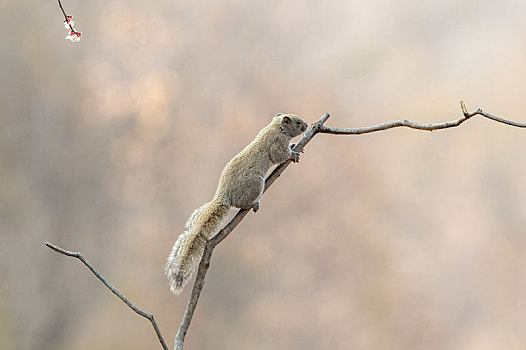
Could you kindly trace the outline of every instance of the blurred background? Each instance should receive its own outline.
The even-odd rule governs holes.
[[[328,126],[363,127],[402,118],[431,123],[452,120],[461,116],[459,100],[464,99],[470,111],[480,108],[511,120],[526,122],[526,1],[456,1],[285,1],[63,0],[63,5],[84,35],[77,45],[65,40],[63,18],[56,1],[1,1],[0,13],[0,349],[160,349],[149,322],[135,314],[105,288],[79,261],[59,255],[44,247],[45,240],[84,254],[109,280],[143,310],[154,314],[171,348],[191,289],[176,297],[170,293],[162,272],[166,258],[190,213],[212,197],[222,168],[278,112],[298,114],[310,123],[329,111]],[[310,142],[299,164],[291,166],[263,198],[257,215],[251,213],[215,251],[205,286],[186,340],[186,349],[524,349],[526,345],[526,131],[476,117],[459,127],[432,133],[402,128],[360,136],[318,135]]]

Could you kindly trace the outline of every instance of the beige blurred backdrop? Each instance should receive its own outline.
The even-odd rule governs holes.
[[[245,146],[277,112],[297,113],[310,123],[328,111],[332,116],[326,125],[342,127],[367,126],[402,118],[423,122],[442,122],[460,117],[459,99],[465,99],[469,110],[480,108],[506,118],[526,122],[526,1],[483,1],[384,1],[286,1],[64,0],[63,5],[84,34],[79,44],[68,43],[57,1],[0,1],[0,343],[1,349],[159,349],[159,344],[147,320],[140,318],[108,291],[79,261],[53,253],[42,244],[47,239],[67,249],[80,251],[133,302],[155,316],[171,348],[191,288],[178,297],[171,295],[162,271],[167,254],[192,210],[211,198],[224,163]],[[298,165],[291,165],[262,200],[258,215],[251,213],[216,250],[185,346],[190,349],[526,349],[526,131],[476,117],[457,128],[433,132],[399,129],[358,136],[316,135]]]

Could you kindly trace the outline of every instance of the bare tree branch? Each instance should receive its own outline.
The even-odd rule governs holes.
[[[355,135],[385,130],[397,127],[405,127],[422,130],[430,131],[454,127],[458,126],[470,118],[476,115],[480,115],[495,121],[509,125],[522,128],[526,128],[526,124],[507,120],[490,114],[479,109],[472,113],[468,113],[465,106],[464,101],[460,101],[463,114],[463,116],[455,120],[447,122],[432,124],[424,124],[407,120],[398,120],[383,124],[368,127],[356,128],[335,128],[322,126],[320,133],[343,135]]]
[[[122,294],[96,270],[94,266],[79,252],[74,252],[68,251],[49,242],[45,242],[44,244],[56,252],[64,255],[77,258],[85,264],[99,280],[103,283],[129,307],[138,314],[150,320],[158,338],[164,350],[169,350],[163,338],[155,320],[153,315],[147,313],[143,311],[138,308],[127,298]]]
[[[432,124],[424,124],[406,120],[399,120],[379,125],[360,128],[337,128],[327,127],[323,125],[330,116],[327,112],[316,122],[312,124],[308,130],[292,150],[299,152],[303,150],[306,145],[316,134],[321,133],[341,135],[355,135],[385,130],[397,127],[407,127],[415,129],[431,131],[436,130],[459,126],[463,122],[476,115],[480,115],[498,122],[517,127],[525,128],[526,124],[511,121],[489,114],[479,109],[472,113],[468,113],[465,106],[464,101],[460,101],[463,116],[455,120],[447,122]],[[209,266],[213,250],[220,242],[224,240],[239,223],[248,214],[249,210],[245,209],[241,209],[229,223],[213,237],[209,240],[206,246],[201,260],[188,304],[179,329],[176,336],[174,348],[177,350],[183,350],[185,336],[189,327],[201,292],[204,285],[204,279]],[[272,184],[283,172],[292,160],[288,160],[275,168],[273,172],[265,179],[265,192]]]

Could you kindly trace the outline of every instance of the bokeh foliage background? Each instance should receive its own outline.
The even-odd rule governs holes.
[[[47,240],[81,252],[133,301],[153,315],[171,344],[190,292],[178,297],[170,295],[162,270],[168,252],[192,210],[212,197],[222,166],[254,137],[276,112],[296,113],[311,123],[327,111],[333,115],[327,125],[347,127],[365,126],[402,118],[425,122],[447,121],[460,117],[459,99],[465,99],[470,110],[478,107],[510,119],[526,122],[526,2],[517,0],[446,1],[282,1],[64,0],[64,5],[84,34],[79,44],[67,43],[59,9],[54,1],[1,0],[0,13],[0,349],[153,349],[159,347],[151,327],[108,292],[80,263],[53,253],[42,245]],[[185,345],[190,349],[524,349],[526,316],[526,131],[476,118],[457,128],[432,133],[400,129],[360,136],[317,136],[308,146],[300,164],[290,167],[263,199],[257,216],[252,214],[216,249],[206,285]]]

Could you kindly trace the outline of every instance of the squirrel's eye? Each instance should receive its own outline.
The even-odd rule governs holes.
[[[296,121],[296,124],[299,125],[302,123],[300,121]]]

